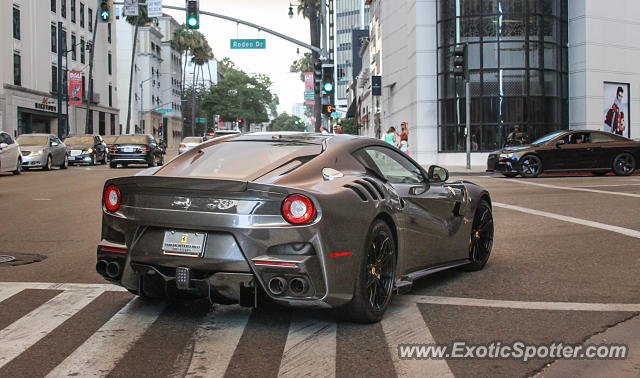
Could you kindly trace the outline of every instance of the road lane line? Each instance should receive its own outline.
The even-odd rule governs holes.
[[[247,324],[252,309],[236,306],[222,306],[216,305],[214,310],[207,314],[204,321],[195,332],[195,343],[191,362],[186,374],[187,377],[223,377],[235,350]]]
[[[280,366],[278,377],[336,377],[336,348],[337,326],[335,321],[325,321],[294,313],[293,319],[290,324],[289,331]]]
[[[100,290],[87,290],[83,291],[76,291],[62,292],[53,298],[20,319],[0,331],[0,368],[37,342],[69,318],[75,314],[99,296],[104,291]]]
[[[455,377],[445,360],[437,360],[433,359],[421,360],[403,360],[399,358],[398,344],[435,344],[435,340],[429,330],[419,309],[415,303],[420,303],[416,301],[410,302],[403,299],[407,296],[396,296],[381,322],[382,328],[389,347],[390,352],[396,372],[397,377]]]
[[[636,238],[640,238],[640,231],[635,230],[611,225],[593,221],[586,220],[538,210],[512,205],[496,202],[491,203],[495,207],[503,208],[540,216],[559,220],[567,222],[573,223],[617,233]]]
[[[631,186],[640,186],[640,183],[634,183],[630,184],[629,183],[625,184],[613,184],[593,185],[578,185],[573,187],[576,188],[582,188],[601,187],[612,187]]]
[[[571,311],[615,312],[640,312],[640,304],[595,303],[555,302],[546,302],[498,300],[456,297],[426,296],[416,295],[403,295],[393,300],[406,301],[412,303],[434,304],[464,306],[502,308],[540,310]]]
[[[629,197],[640,198],[640,194],[617,192],[606,191],[593,189],[589,189],[581,187],[571,187],[552,185],[548,184],[536,183],[529,181],[514,179],[497,178],[497,179],[512,183],[524,184],[529,185],[542,187],[563,190],[590,192],[594,193],[603,194],[623,196]]]
[[[135,297],[59,365],[49,373],[47,377],[77,376],[88,377],[103,377],[107,375],[124,355],[158,317],[167,304],[159,303],[149,303]]]

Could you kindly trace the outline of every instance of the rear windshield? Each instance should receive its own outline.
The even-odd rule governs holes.
[[[104,136],[103,139],[104,140],[106,144],[113,144],[118,137],[117,135],[115,136]]]
[[[161,174],[182,177],[197,177],[239,180],[252,180],[294,159],[304,156],[314,156],[322,153],[322,145],[295,142],[247,141],[229,141],[215,144],[199,150],[204,154],[200,157],[195,157],[191,154],[182,155],[167,165]]]
[[[113,144],[147,144],[149,139],[145,136],[125,135],[124,135],[120,135]]]
[[[94,138],[90,136],[73,136],[75,137],[70,137],[65,139],[64,142],[65,144],[70,146],[75,145],[93,145],[94,143]]]
[[[43,146],[48,145],[49,141],[49,137],[47,136],[21,135],[17,137],[17,142],[22,146]]]
[[[183,139],[184,144],[185,143],[200,143],[202,142],[202,138],[200,137],[187,137]]]

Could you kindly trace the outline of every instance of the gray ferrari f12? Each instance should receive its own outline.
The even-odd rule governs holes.
[[[345,135],[298,133],[257,133],[213,139],[177,157],[162,167],[148,169],[135,176],[110,179],[104,184],[103,201],[102,239],[97,249],[97,271],[106,279],[122,286],[137,295],[151,297],[208,297],[215,302],[253,306],[265,298],[284,305],[327,308],[341,306],[352,321],[373,322],[381,319],[395,291],[405,293],[416,279],[441,270],[456,267],[466,270],[479,270],[486,264],[492,248],[494,231],[490,195],[484,188],[466,181],[447,182],[448,172],[444,168],[433,166],[426,170],[399,150],[379,140]]]

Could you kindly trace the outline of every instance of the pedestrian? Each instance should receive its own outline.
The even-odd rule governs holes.
[[[408,151],[408,138],[409,132],[407,128],[407,123],[402,121],[401,126],[401,131],[398,135],[397,141],[399,141],[397,145],[400,149],[400,145],[404,139],[405,142],[406,140],[407,148]]]
[[[337,124],[334,128],[334,133],[337,134],[344,134],[344,132],[342,128],[341,124]]]
[[[321,127],[320,125],[320,132],[323,134],[328,134],[328,132],[324,126],[323,124]]]
[[[400,143],[399,148],[402,152],[408,155],[409,152],[408,147],[408,138],[407,134],[400,134],[402,135],[401,139],[402,138]]]
[[[397,135],[396,132],[395,127],[391,126],[384,135],[384,140],[388,143],[394,146],[396,146],[396,139]]]

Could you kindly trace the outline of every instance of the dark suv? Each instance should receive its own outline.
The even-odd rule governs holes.
[[[152,135],[144,134],[137,134],[133,135],[120,135],[109,148],[110,167],[115,169],[119,163],[125,168],[130,164],[146,164],[150,167],[163,164],[163,156],[165,152]]]
[[[90,165],[94,165],[97,163],[105,164],[107,157],[107,146],[106,144],[100,135],[92,135],[72,135],[67,137],[64,142],[67,147],[68,160],[70,165],[81,163],[86,163]]]

